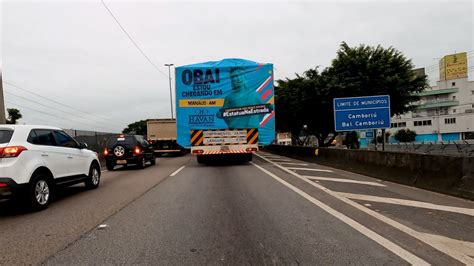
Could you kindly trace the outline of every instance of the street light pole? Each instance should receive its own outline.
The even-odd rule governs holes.
[[[3,92],[3,88],[2,73],[0,68],[0,124],[4,124],[6,123],[5,108],[4,97]]]
[[[166,67],[167,65],[169,72],[169,81],[170,97],[170,106],[171,116],[172,120],[174,118],[173,115],[173,107],[172,92],[171,77],[171,73],[170,68],[175,64],[165,64]]]

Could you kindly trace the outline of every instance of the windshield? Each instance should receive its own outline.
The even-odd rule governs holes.
[[[10,141],[14,131],[12,130],[4,129],[0,129],[0,144],[4,144],[9,142]]]
[[[136,141],[134,137],[132,136],[115,136],[108,139],[106,147],[111,148],[117,145],[130,146],[132,146],[136,144]]]

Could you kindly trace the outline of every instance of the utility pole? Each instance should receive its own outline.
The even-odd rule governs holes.
[[[0,68],[0,124],[6,124],[5,107],[3,91],[3,90],[2,72]]]
[[[170,98],[170,106],[171,116],[172,120],[174,118],[173,115],[173,104],[172,91],[171,78],[171,74],[170,70],[171,66],[175,65],[173,64],[165,64],[166,67],[167,65],[169,72],[169,82]]]

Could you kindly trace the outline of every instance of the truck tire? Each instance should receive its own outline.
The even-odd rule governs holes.
[[[251,162],[253,158],[253,154],[251,153],[247,153],[249,154],[245,154],[245,161],[247,162]]]
[[[204,156],[200,155],[196,156],[197,158],[197,162],[200,164],[204,164],[205,163],[205,159]]]

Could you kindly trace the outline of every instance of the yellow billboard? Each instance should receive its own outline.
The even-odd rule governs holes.
[[[446,79],[446,72],[445,57],[443,57],[439,62],[439,71],[440,81],[445,81]]]
[[[467,63],[467,52],[462,52],[464,53],[459,53],[446,56],[440,60],[440,81],[467,77],[468,70]]]

